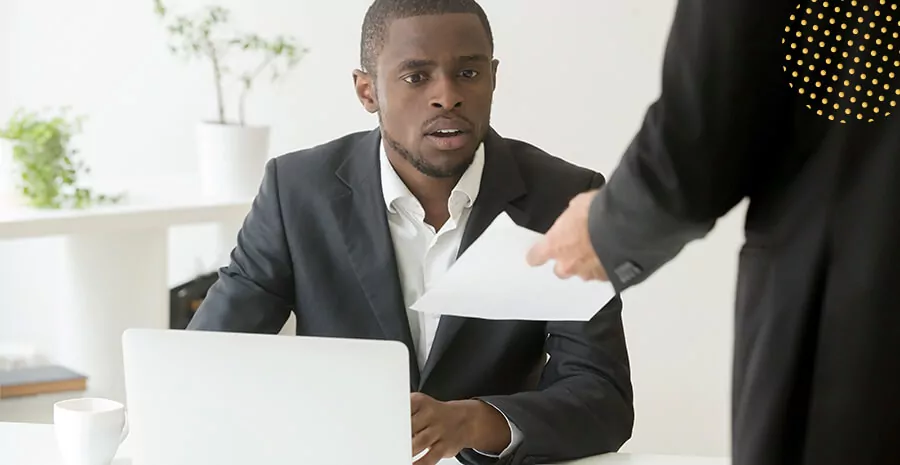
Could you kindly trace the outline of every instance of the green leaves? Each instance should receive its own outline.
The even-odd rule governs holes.
[[[77,186],[78,174],[90,172],[83,162],[76,159],[77,150],[69,147],[73,136],[81,131],[84,116],[70,116],[70,108],[64,107],[52,114],[46,115],[21,109],[17,110],[4,128],[0,128],[0,138],[9,140],[13,147],[13,159],[18,166],[20,174],[19,187],[31,206],[39,208],[82,208],[99,203],[115,203],[121,200],[122,196],[94,195],[90,189]]]
[[[154,12],[157,16],[164,17],[165,17],[166,13],[166,9],[162,3],[161,0],[154,0]]]
[[[163,19],[168,21],[166,29],[170,37],[168,47],[174,55],[190,59],[201,59],[208,60],[213,69],[218,108],[219,122],[225,124],[225,107],[223,98],[224,78],[230,76],[240,83],[242,90],[239,97],[238,118],[240,124],[245,125],[245,104],[246,98],[256,79],[267,69],[271,69],[271,81],[275,82],[297,66],[310,49],[300,46],[297,40],[291,37],[278,36],[268,40],[255,33],[245,34],[233,32],[230,27],[231,11],[217,6],[206,7],[193,16],[179,16],[169,17],[169,11],[160,0],[154,0],[154,12]],[[239,53],[241,64],[247,67],[241,72],[231,72],[232,67],[224,59],[235,57],[235,53]]]

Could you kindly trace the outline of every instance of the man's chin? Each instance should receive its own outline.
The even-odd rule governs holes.
[[[454,163],[437,163],[421,160],[414,165],[418,171],[430,177],[442,179],[459,177],[466,171],[471,164],[474,158],[474,154],[463,162],[454,160]]]

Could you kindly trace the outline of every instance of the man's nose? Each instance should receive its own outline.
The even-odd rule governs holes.
[[[456,81],[451,78],[443,78],[438,81],[434,87],[435,92],[431,102],[432,107],[449,110],[461,107],[464,98],[458,88]]]

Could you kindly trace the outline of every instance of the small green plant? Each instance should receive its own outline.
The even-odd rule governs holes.
[[[89,168],[75,157],[79,151],[70,146],[71,139],[81,131],[84,116],[71,117],[69,108],[62,108],[50,114],[46,112],[31,112],[20,109],[15,112],[5,128],[0,128],[0,138],[11,141],[13,160],[18,168],[19,180],[18,187],[30,206],[40,208],[56,209],[63,208],[84,208],[94,204],[115,203],[121,200],[122,196],[95,195],[91,189],[78,186],[78,175],[90,173]]]
[[[218,6],[209,6],[194,16],[172,16],[160,0],[154,0],[154,12],[162,20],[167,22],[166,29],[170,36],[169,50],[174,54],[189,59],[208,59],[211,66],[216,93],[218,124],[228,124],[224,93],[224,82],[226,77],[235,77],[241,86],[238,102],[238,124],[245,126],[246,99],[258,77],[270,69],[272,82],[277,81],[300,63],[309,50],[301,46],[293,37],[277,36],[268,41],[259,35],[234,32],[230,29],[231,11]],[[245,63],[251,63],[242,71],[235,72],[227,60],[234,57],[234,52],[241,52]]]

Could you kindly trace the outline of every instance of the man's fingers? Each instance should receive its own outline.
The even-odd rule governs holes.
[[[409,407],[410,413],[414,416],[423,410],[427,410],[434,400],[427,395],[420,392],[414,392],[409,395]]]
[[[550,257],[550,244],[547,238],[544,237],[528,251],[526,259],[528,264],[533,267],[540,266],[546,263]]]
[[[566,210],[556,219],[542,239],[528,251],[526,259],[528,264],[534,267],[543,265],[551,259],[559,259],[558,254],[560,235],[560,230],[565,230],[565,224],[568,210]]]
[[[412,453],[414,457],[418,455],[423,451],[432,447],[436,441],[436,435],[433,429],[427,428],[412,436]]]
[[[430,424],[433,417],[431,410],[427,409],[422,409],[412,415],[411,420],[411,428],[413,435],[419,434],[423,430]]]
[[[437,443],[433,444],[428,453],[415,462],[414,461],[414,465],[436,465],[439,461],[443,459],[445,454],[445,449],[440,442]]]
[[[599,280],[601,275],[597,272],[595,268],[585,268],[577,274],[584,281],[590,281]]]
[[[428,449],[427,449],[423,451],[422,451],[418,454],[413,454],[412,462],[415,463],[417,463],[428,451]]]
[[[608,278],[606,274],[605,270],[602,265],[599,261],[592,261],[591,265],[587,267],[581,274],[582,277],[587,280],[604,281],[608,281]]]
[[[427,405],[427,400],[430,398],[426,395],[418,392],[414,392],[410,394],[411,408],[411,413],[414,414],[425,405]]]
[[[564,279],[568,279],[576,274],[577,267],[573,264],[569,262],[557,261],[554,266],[554,272],[559,278]]]

